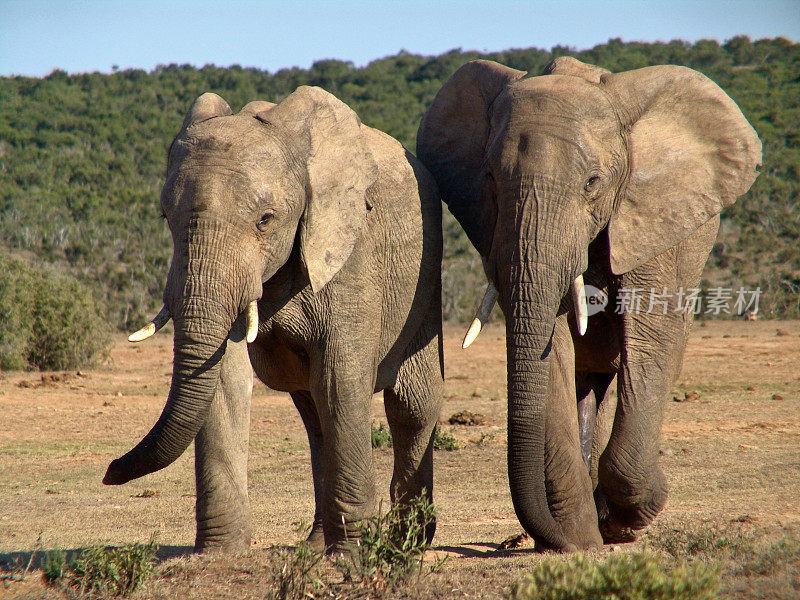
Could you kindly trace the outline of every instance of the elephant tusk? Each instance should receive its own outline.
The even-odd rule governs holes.
[[[498,291],[494,284],[489,282],[487,289],[476,313],[475,317],[466,334],[462,343],[462,349],[465,349],[472,344],[479,334],[482,328],[483,324],[487,321],[498,296]]]
[[[253,301],[248,305],[247,312],[247,326],[246,341],[250,343],[254,342],[257,336],[259,323],[258,322],[258,308],[257,301]]]
[[[571,289],[575,317],[579,335],[583,336],[586,332],[588,324],[588,314],[587,299],[584,284],[583,275],[579,275],[572,284]]]
[[[160,329],[171,319],[171,315],[166,306],[163,306],[157,315],[153,319],[152,321],[142,328],[128,336],[128,341],[133,342],[140,342],[152,336]]]

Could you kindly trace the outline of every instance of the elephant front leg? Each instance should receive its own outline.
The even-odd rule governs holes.
[[[610,438],[598,464],[598,505],[601,510],[601,530],[607,542],[627,542],[635,540],[639,531],[651,523],[666,504],[668,492],[666,480],[658,461],[659,444],[663,417],[663,401],[677,379],[692,315],[676,310],[675,306],[669,305],[664,315],[663,308],[655,312],[641,311],[627,313],[622,317],[623,347],[618,375],[618,398]]]
[[[307,392],[292,392],[291,396],[305,426],[309,441],[315,504],[315,510],[311,530],[306,541],[315,551],[322,552],[325,548],[323,521],[324,489],[323,438],[319,417],[312,396]]]
[[[236,332],[243,328],[235,326],[228,341],[221,369],[221,377],[206,421],[195,440],[196,510],[197,529],[195,551],[200,552],[215,550],[235,552],[249,550],[251,538],[251,518],[247,484],[247,471],[251,400],[253,380],[246,342]]]
[[[384,390],[386,413],[393,439],[394,465],[391,487],[391,498],[393,503],[407,504],[411,500],[424,494],[429,503],[433,504],[433,437],[443,401],[443,378],[440,350],[440,325],[436,323],[420,331],[415,342],[417,349],[401,364],[394,388]],[[436,527],[435,520],[426,524],[425,535],[429,543],[433,538]]]
[[[320,422],[323,440],[323,468],[324,472],[322,517],[325,545],[329,552],[345,551],[348,545],[359,540],[361,522],[375,515],[374,470],[371,440],[371,418],[370,407],[374,383],[374,373],[349,373],[342,363],[335,365],[326,365],[318,370],[312,370],[313,387],[312,392]],[[352,359],[354,364],[371,365],[372,361]]]
[[[593,495],[593,487],[583,452],[579,424],[578,406],[576,400],[574,350],[566,314],[557,318],[554,332],[547,397],[545,449],[545,474],[548,503],[554,518],[561,526],[567,541],[578,549],[597,547],[602,545]],[[594,410],[594,404],[582,408]],[[590,431],[585,435],[590,438]]]
[[[677,246],[621,277],[617,294],[626,294],[630,301],[635,290],[643,302],[627,302],[628,308],[621,315],[621,361],[618,373],[618,400],[611,436],[598,464],[599,487],[607,505],[607,515],[600,522],[605,541],[630,541],[657,516],[666,503],[667,489],[665,477],[658,463],[664,400],[676,381],[682,365],[683,356],[694,315],[693,304],[686,306],[685,293],[699,286],[702,271],[717,234],[719,219],[715,216]]]
[[[599,487],[598,504],[601,509],[601,529],[605,541],[609,543],[621,543],[635,541],[638,532],[652,522],[665,505],[668,493],[665,477],[658,462],[659,439],[663,416],[662,403],[667,387],[671,384],[655,366],[633,365],[626,364],[619,372],[619,396],[613,429],[609,442],[599,461],[598,468]]]

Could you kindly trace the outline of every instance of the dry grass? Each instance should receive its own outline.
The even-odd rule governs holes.
[[[234,557],[189,556],[194,534],[194,477],[191,451],[163,471],[118,488],[99,484],[109,460],[125,451],[147,431],[160,413],[169,383],[171,336],[163,334],[137,347],[116,338],[110,362],[79,377],[62,378],[37,387],[19,387],[20,382],[42,381],[37,374],[16,372],[0,375],[0,562],[9,565],[0,584],[0,597],[60,597],[41,583],[40,551],[23,581],[11,578],[16,563],[21,571],[36,548],[80,549],[95,544],[119,545],[145,541],[157,531],[163,563],[133,598],[265,598],[279,554],[297,541],[293,523],[310,520],[314,509],[306,435],[290,399],[257,385],[253,402],[251,434],[250,484],[255,540],[250,553]],[[795,367],[800,351],[800,322],[730,321],[695,327],[679,383],[666,402],[662,462],[672,490],[668,506],[644,540],[633,545],[637,550],[646,546],[671,559],[712,561],[722,566],[722,593],[733,598],[800,596],[797,537],[800,520],[800,376]],[[449,555],[449,561],[405,591],[409,597],[503,598],[510,586],[542,559],[529,551],[495,552],[499,542],[520,532],[508,492],[506,465],[505,352],[503,330],[493,324],[468,351],[459,350],[461,328],[446,328],[446,401],[441,420],[465,409],[483,416],[486,424],[445,426],[458,441],[459,450],[435,452],[438,531],[427,562]],[[380,496],[388,499],[392,450],[383,447],[374,451]],[[372,407],[375,424],[386,423],[381,400],[377,396]],[[685,398],[687,391],[694,400],[675,403],[671,397]]]

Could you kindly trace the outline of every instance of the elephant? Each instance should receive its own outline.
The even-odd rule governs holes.
[[[679,373],[694,311],[686,307],[684,291],[697,287],[719,226],[719,213],[753,185],[761,160],[761,142],[737,106],[712,80],[689,68],[667,65],[616,73],[566,57],[558,57],[539,76],[480,59],[462,65],[442,87],[424,115],[418,131],[417,155],[437,180],[442,198],[481,256],[490,287],[464,345],[468,344],[496,298],[505,318],[508,396],[508,473],[513,506],[523,528],[541,549],[568,551],[633,540],[666,505],[667,487],[658,459],[663,402]],[[655,290],[666,298],[663,309],[617,310],[626,292],[632,290]],[[607,309],[588,315],[585,281],[609,299]],[[607,409],[615,377],[618,397],[616,408]],[[603,417],[609,420],[603,436]]]
[[[309,542],[314,548],[341,551],[359,535],[359,524],[376,512],[370,409],[372,395],[382,389],[395,457],[390,493],[393,502],[402,504],[423,494],[433,502],[432,440],[441,407],[443,382],[441,288],[442,227],[441,203],[434,180],[417,159],[392,137],[364,125],[348,106],[321,88],[301,86],[279,103],[252,101],[235,114],[221,97],[208,92],[196,98],[170,148],[161,207],[175,245],[163,296],[164,307],[153,321],[129,338],[137,342],[150,336],[171,318],[174,323],[174,360],[170,390],[160,419],[132,450],[111,462],[102,483],[116,486],[171,465],[195,440],[197,551],[238,551],[250,547],[251,526],[247,479],[250,408],[254,374],[271,389],[290,393],[308,433],[316,507]],[[430,524],[426,533],[430,540],[436,524]]]

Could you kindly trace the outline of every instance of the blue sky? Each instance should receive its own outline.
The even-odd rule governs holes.
[[[584,50],[615,36],[628,41],[726,39],[742,33],[754,38],[782,36],[800,42],[800,0],[643,0],[607,1],[560,0],[556,2],[507,0],[461,1],[413,0],[405,1],[323,0],[286,2],[274,0],[180,1],[158,0],[0,0],[0,75],[19,74],[41,76],[57,68],[70,72],[110,71],[112,67],[153,69],[158,64],[180,63],[252,66],[272,71],[291,66],[309,67],[316,59],[339,58],[360,65],[403,49],[419,54],[438,54],[453,48],[492,50],[532,46],[548,49],[557,44]]]

